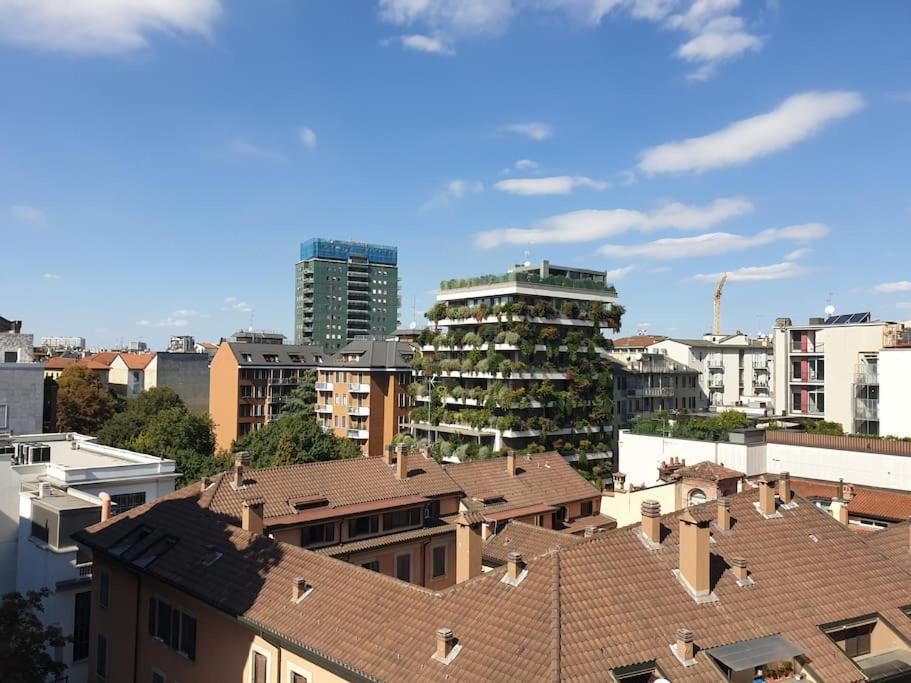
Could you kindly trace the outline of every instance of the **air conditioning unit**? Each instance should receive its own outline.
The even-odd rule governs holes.
[[[0,456],[14,456],[16,452],[16,447],[12,444],[6,444],[4,445],[0,445]]]
[[[22,443],[18,445],[17,459],[18,464],[32,464],[46,462],[50,462],[50,445],[39,443]]]

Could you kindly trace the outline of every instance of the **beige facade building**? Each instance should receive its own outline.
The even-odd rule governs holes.
[[[408,417],[414,400],[407,391],[413,379],[413,371],[410,364],[415,352],[410,345],[394,341],[368,340],[351,341],[335,354],[326,358],[322,366],[318,367],[316,387],[317,396],[316,417],[325,430],[334,432],[337,436],[350,438],[359,444],[364,455],[381,456],[385,444],[392,442],[396,435],[407,430]]]

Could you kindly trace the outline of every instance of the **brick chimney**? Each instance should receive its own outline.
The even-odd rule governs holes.
[[[738,583],[743,583],[747,582],[749,576],[747,568],[747,560],[742,557],[734,557],[731,561],[731,565],[734,576]]]
[[[472,525],[462,515],[456,519],[457,530],[456,539],[457,543],[456,554],[456,582],[461,583],[481,574],[482,570],[482,543],[478,525]]]
[[[425,443],[420,446],[420,452],[422,456],[426,459],[432,459],[431,451],[431,447],[429,443]]]
[[[408,473],[408,446],[401,442],[396,448],[396,479],[403,480],[407,479]]]
[[[716,526],[722,531],[730,531],[732,526],[731,521],[731,502],[729,498],[725,497],[722,497],[717,500]]]
[[[240,488],[244,485],[245,479],[245,468],[249,467],[250,463],[250,456],[249,452],[243,451],[235,454],[235,458],[233,478],[233,483],[235,490]]]
[[[613,488],[615,492],[625,490],[625,483],[626,475],[621,472],[616,472],[612,474],[613,484]]]
[[[506,454],[506,465],[507,473],[511,476],[516,476],[516,457],[514,449],[507,449]]]
[[[200,481],[200,493],[204,492],[211,484],[211,479],[208,477],[202,477]]]
[[[706,523],[696,520],[688,510],[683,512],[679,518],[679,559],[680,575],[686,585],[697,599],[709,595],[710,591],[710,573],[709,528]]]
[[[107,521],[111,515],[111,496],[106,492],[101,492],[98,497],[101,501],[101,522]]]
[[[307,584],[304,578],[297,577],[292,580],[292,591],[291,598],[293,602],[298,602],[302,599],[312,587]]]
[[[694,659],[695,650],[694,639],[694,633],[690,630],[682,628],[676,630],[675,635],[675,653],[682,662],[687,662]]]
[[[782,472],[778,481],[778,487],[779,499],[781,503],[786,505],[790,503],[792,499],[790,476],[789,472]]]
[[[644,537],[649,543],[656,544],[660,544],[661,538],[660,530],[661,526],[660,519],[661,513],[660,502],[653,500],[646,500],[641,503],[641,530]]]
[[[242,528],[246,531],[256,534],[263,534],[264,529],[263,514],[264,500],[260,498],[243,501],[242,508]]]
[[[597,527],[593,526],[594,525],[590,525],[585,527],[583,535],[584,538],[591,538],[596,535],[598,531]]]
[[[455,638],[452,630],[448,628],[441,628],[436,631],[436,650],[433,658],[441,662],[446,663],[452,654],[455,644]]]
[[[845,526],[849,525],[849,517],[848,502],[843,500],[833,500],[830,509],[833,516],[838,522]]]
[[[761,513],[766,516],[771,516],[775,514],[776,510],[774,493],[770,484],[764,477],[760,477],[758,481],[759,493],[759,508]]]
[[[521,554],[517,552],[510,552],[507,557],[507,576],[510,582],[518,582],[520,576],[525,567],[525,563]]]
[[[383,459],[385,464],[391,466],[393,462],[395,451],[395,444],[390,443],[385,446],[383,454]]]

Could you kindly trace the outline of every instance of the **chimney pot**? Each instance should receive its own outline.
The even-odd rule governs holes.
[[[731,503],[730,499],[726,497],[718,498],[716,526],[723,531],[729,531],[731,528],[731,517],[730,513],[731,507]]]
[[[111,515],[111,499],[110,495],[106,492],[102,492],[99,494],[99,498],[101,501],[101,522],[107,521]]]
[[[782,472],[778,482],[779,494],[779,498],[782,504],[790,504],[792,497],[790,477],[789,472]]]
[[[695,654],[694,637],[693,631],[684,628],[680,628],[675,631],[676,642],[675,646],[678,657],[685,662],[693,659]]]
[[[292,580],[292,600],[296,602],[301,600],[310,588],[303,577],[297,577]]]
[[[435,658],[440,661],[445,661],[451,653],[454,646],[454,635],[452,630],[448,628],[439,628],[436,633],[436,651]]]
[[[775,514],[776,510],[774,493],[768,481],[764,477],[760,477],[758,481],[759,489],[759,500],[761,513],[766,516],[771,516]]]
[[[679,561],[680,575],[694,596],[697,600],[710,594],[710,567],[709,530],[708,525],[695,519],[689,511],[685,511],[679,518]]]
[[[653,500],[646,500],[641,503],[641,524],[642,534],[650,543],[657,544],[661,542],[660,533],[661,524],[660,519],[661,513],[660,502]]]
[[[482,543],[480,530],[475,528],[463,517],[458,517],[456,521],[456,583],[461,583],[482,574]]]
[[[597,532],[597,528],[593,525],[585,526],[584,534],[584,538],[591,538],[595,536]]]
[[[256,499],[242,501],[242,527],[244,530],[254,534],[263,534],[264,530],[263,512],[264,500],[260,498]]]
[[[396,456],[396,478],[400,480],[405,480],[408,476],[408,448],[406,444],[399,444]]]
[[[420,446],[420,451],[422,455],[425,459],[431,459],[431,448],[429,443],[425,443]]]
[[[38,489],[38,497],[43,498],[47,497],[51,495],[51,487],[50,483],[46,482],[40,482]]]
[[[211,479],[208,477],[202,477],[200,483],[200,492],[204,492],[208,488],[211,483]]]
[[[511,449],[507,449],[506,454],[506,465],[507,471],[510,476],[516,476],[516,456],[514,450]]]
[[[747,560],[742,557],[734,557],[731,561],[732,570],[737,581],[740,582],[746,581],[748,577],[747,564]]]
[[[521,554],[517,552],[510,552],[507,557],[507,575],[510,581],[514,582],[518,581],[520,575],[525,567],[525,564]]]
[[[612,476],[615,491],[625,491],[625,481],[626,475],[621,472],[615,472]]]
[[[393,462],[393,457],[395,453],[395,444],[390,443],[385,446],[383,457],[385,464],[392,466]]]

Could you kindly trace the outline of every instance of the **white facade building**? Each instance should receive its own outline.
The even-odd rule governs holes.
[[[879,407],[878,411],[880,434],[906,438],[911,437],[911,368],[911,345],[886,348],[880,351],[878,361]]]
[[[49,350],[80,350],[86,348],[86,342],[85,338],[76,336],[46,336],[41,338],[41,345]]]
[[[10,328],[6,331],[0,332],[0,434],[25,434],[41,432],[43,423],[44,374],[42,365],[33,361],[33,334],[21,334],[21,322],[17,322],[3,326]],[[0,317],[0,321],[10,322]]]
[[[47,587],[52,594],[44,602],[43,622],[60,626],[65,634],[74,636],[74,641],[52,654],[68,666],[68,683],[81,683],[88,680],[88,618],[97,605],[91,599],[91,558],[82,555],[69,535],[101,519],[101,492],[111,495],[112,515],[174,491],[177,474],[174,461],[99,445],[92,438],[74,434],[37,434],[0,442],[0,516],[0,591],[27,591]]]
[[[732,335],[716,336],[709,334],[702,339],[665,339],[649,346],[649,352],[665,353],[672,359],[700,372],[699,383],[711,410],[735,409],[749,414],[764,415],[773,409],[774,393],[773,350],[769,339],[761,338],[753,339],[740,332]]]

